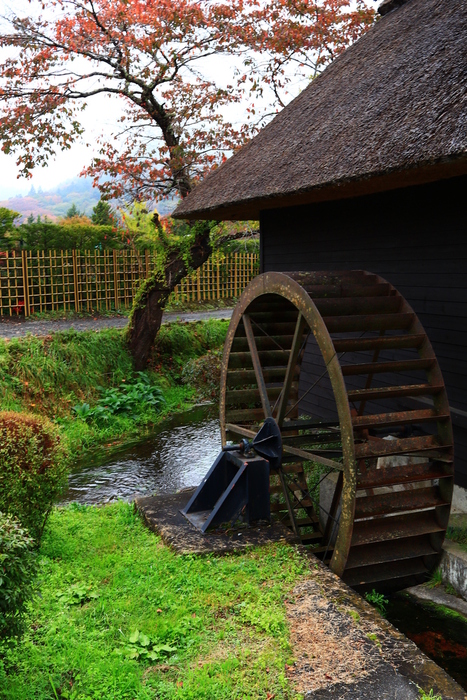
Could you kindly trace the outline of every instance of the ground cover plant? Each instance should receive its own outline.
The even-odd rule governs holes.
[[[28,336],[8,341],[0,339],[0,410],[20,412],[49,417],[58,427],[61,437],[74,458],[100,445],[108,445],[140,437],[170,413],[185,408],[196,399],[195,388],[181,381],[183,368],[190,360],[218,350],[223,344],[229,322],[212,319],[201,323],[176,323],[164,325],[160,331],[154,353],[145,372],[135,373],[127,347],[124,330],[117,329],[77,332],[72,330],[39,337]]]
[[[373,589],[365,594],[365,599],[378,610],[384,618],[386,614],[386,608],[388,603],[388,599],[381,593]]]
[[[0,511],[0,639],[9,636],[22,632],[23,620],[27,602],[33,596],[33,582],[36,569],[36,555],[34,551],[34,541],[16,518],[5,514]]]
[[[299,578],[307,573],[307,562],[289,545],[281,543],[226,557],[178,555],[164,545],[158,536],[148,530],[129,504],[121,503],[103,507],[71,506],[54,510],[44,534],[40,552],[39,593],[29,610],[27,630],[21,642],[0,642],[0,686],[4,700],[41,700],[59,698],[78,700],[101,699],[214,700],[292,698],[283,669],[291,661],[284,603]]]

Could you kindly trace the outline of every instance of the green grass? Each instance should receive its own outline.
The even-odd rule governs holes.
[[[124,381],[132,381],[132,361],[126,346],[124,331],[116,329],[83,332],[67,331],[39,338],[31,336],[0,342],[0,410],[26,411],[47,416],[59,424],[64,439],[75,457],[97,446],[133,440],[149,431],[168,414],[186,408],[195,398],[194,387],[181,384],[182,371],[188,360],[198,357],[223,345],[228,325],[226,321],[209,320],[205,322],[185,324],[175,323],[163,326],[158,334],[155,352],[147,370],[150,384],[161,388],[165,398],[165,406],[156,408],[143,403],[132,415],[117,413],[103,420],[81,420],[72,409],[87,402],[93,408],[99,401],[103,390],[120,387]]]
[[[143,525],[129,504],[120,503],[104,507],[70,507],[53,511],[41,547],[40,592],[30,609],[27,632],[20,643],[0,646],[0,696],[6,700],[93,699],[214,700],[292,698],[283,669],[290,658],[284,602],[297,580],[307,572],[306,562],[290,545],[278,544],[226,557],[176,555]],[[148,647],[157,658],[147,659]]]
[[[440,568],[438,568],[431,572],[429,580],[425,582],[425,586],[432,589],[436,588],[442,585],[443,581],[442,576],[442,572]]]
[[[446,537],[450,540],[456,542],[465,551],[467,551],[467,526],[450,526],[447,528]]]
[[[420,700],[443,700],[442,696],[438,694],[434,695],[434,690],[431,688],[429,692],[424,691],[423,689],[419,687]]]

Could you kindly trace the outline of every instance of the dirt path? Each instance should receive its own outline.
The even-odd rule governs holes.
[[[48,335],[55,332],[72,329],[76,331],[97,330],[105,328],[125,328],[129,319],[125,316],[118,316],[110,317],[98,316],[93,317],[53,320],[32,320],[21,317],[0,317],[0,338],[10,338],[21,337],[28,334],[39,336]],[[205,320],[210,318],[223,319],[230,319],[233,309],[227,308],[212,311],[164,313],[163,324],[178,320],[189,321]]]

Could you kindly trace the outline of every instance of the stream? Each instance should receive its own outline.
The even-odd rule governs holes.
[[[69,478],[69,487],[60,504],[75,502],[82,504],[96,504],[107,503],[117,499],[132,500],[135,495],[145,495],[173,493],[183,488],[197,486],[211,466],[221,447],[219,423],[216,410],[211,406],[199,406],[189,411],[175,416],[168,420],[144,441],[124,448],[110,456],[100,455],[98,459],[84,465],[78,465]]]

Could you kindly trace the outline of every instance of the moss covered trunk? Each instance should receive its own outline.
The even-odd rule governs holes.
[[[190,246],[185,250],[181,248],[173,249],[168,252],[163,269],[143,282],[137,295],[130,319],[128,334],[129,347],[136,371],[145,369],[149,361],[154,343],[162,321],[163,312],[168,299],[175,287],[190,271],[198,268],[208,259],[211,253],[211,247],[209,237],[210,226],[209,222],[202,222],[202,226],[198,223],[196,234]]]

